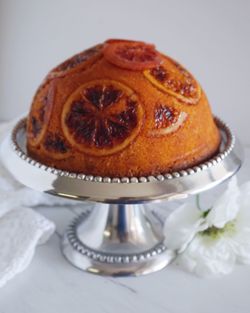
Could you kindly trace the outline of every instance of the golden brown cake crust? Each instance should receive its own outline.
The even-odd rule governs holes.
[[[145,48],[143,43],[136,43],[129,41],[112,40],[102,45],[95,46],[90,52],[78,54],[82,57],[74,57],[50,72],[42,85],[38,90],[34,98],[29,115],[27,128],[28,138],[27,146],[30,155],[44,164],[60,169],[94,175],[115,177],[155,175],[161,173],[187,168],[207,159],[217,152],[220,142],[220,135],[213,119],[208,101],[203,91],[193,76],[177,63],[171,59],[157,52],[151,44]]]

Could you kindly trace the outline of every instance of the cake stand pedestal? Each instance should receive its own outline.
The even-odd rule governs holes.
[[[207,190],[221,183],[236,173],[242,164],[242,151],[239,141],[235,139],[230,130],[220,119],[214,118],[222,136],[222,140],[219,153],[211,159],[194,167],[177,172],[148,177],[116,178],[87,176],[83,174],[72,173],[55,169],[42,164],[29,157],[26,150],[26,119],[21,120],[13,130],[11,135],[5,141],[1,148],[1,156],[5,165],[18,181],[31,188],[54,195],[82,201],[87,200],[94,202],[92,210],[81,214],[78,218],[73,221],[66,232],[62,244],[62,251],[65,257],[75,266],[81,269],[92,273],[115,276],[120,275],[138,275],[150,273],[164,268],[174,258],[175,253],[167,248],[164,243],[164,235],[161,228],[149,211],[145,208],[144,203],[154,201],[182,199],[194,194]]]

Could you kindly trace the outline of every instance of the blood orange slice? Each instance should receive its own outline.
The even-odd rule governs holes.
[[[28,120],[27,127],[27,133],[29,137],[29,143],[34,146],[37,146],[41,141],[46,131],[48,125],[48,121],[50,116],[55,92],[54,83],[49,83],[39,88],[35,96],[32,106],[31,113]]]
[[[126,39],[119,39],[115,38],[111,38],[107,40],[104,42],[109,44],[110,42],[111,44],[114,43],[140,43],[144,44],[145,43],[141,41],[137,41]]]
[[[96,80],[87,83],[79,87],[68,99],[64,107],[62,115],[62,126],[65,136],[72,146],[76,147],[81,151],[91,155],[101,156],[105,155],[109,155],[117,152],[129,145],[137,136],[142,126],[144,111],[134,91],[119,82],[111,80]]]
[[[109,40],[104,46],[104,51],[103,49],[104,56],[109,62],[117,66],[125,69],[134,70],[140,70],[149,69],[155,67],[161,63],[161,58],[159,53],[155,49],[154,45],[148,44],[142,42],[130,41]]]
[[[201,94],[201,88],[197,82],[190,73],[179,64],[171,59],[164,56],[164,63],[159,66],[144,71],[145,76],[153,85],[157,87],[161,90],[176,97],[177,98],[182,101],[189,104],[195,104],[199,101]]]
[[[45,150],[48,154],[48,156],[54,159],[63,159],[67,158],[70,154],[70,147],[69,145],[63,137],[59,133],[55,132],[56,133],[48,132],[47,132],[44,139],[43,144]]]
[[[176,131],[181,127],[186,120],[188,116],[186,112],[181,112],[172,107],[166,106],[167,105],[157,104],[154,110],[154,124],[152,128],[148,131],[148,135],[151,136],[158,136],[167,135]]]
[[[81,69],[83,65],[84,66],[90,65],[89,64],[89,62],[95,61],[101,50],[103,45],[100,44],[88,49],[73,56],[62,63],[55,68],[48,74],[47,79],[51,79],[55,77],[60,77],[71,72],[75,72],[77,69]]]

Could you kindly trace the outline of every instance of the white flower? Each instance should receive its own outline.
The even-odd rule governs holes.
[[[166,220],[164,228],[166,246],[179,252],[176,263],[185,269],[203,277],[213,276],[230,273],[236,263],[250,264],[250,181],[239,188],[235,177],[230,182],[226,191],[222,195],[214,204],[213,208],[204,213],[194,206],[189,204],[182,206],[171,214]]]
[[[178,252],[182,252],[192,240],[197,233],[207,228],[207,224],[204,223],[204,219],[202,216],[202,212],[197,209],[194,205],[190,204],[185,204],[171,213],[165,222],[164,227],[165,243],[168,248],[172,250],[177,250]]]

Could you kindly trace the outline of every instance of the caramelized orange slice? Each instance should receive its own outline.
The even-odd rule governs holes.
[[[159,104],[155,106],[154,115],[154,126],[148,131],[148,135],[151,136],[160,136],[169,134],[174,132],[178,130],[183,124],[186,120],[188,116],[186,112],[180,112],[172,107],[167,106],[165,105]]]
[[[201,89],[198,83],[189,72],[176,62],[169,58],[164,57],[164,61],[161,65],[145,71],[144,72],[145,77],[155,86],[161,90],[169,94],[186,103],[191,104],[195,104],[199,101],[201,94]]]
[[[129,145],[137,136],[142,126],[144,113],[141,105],[134,91],[119,82],[111,80],[96,80],[87,83],[79,87],[68,99],[64,106],[62,117],[62,127],[67,140],[81,151],[91,155],[101,156],[113,154]]]
[[[52,82],[45,85],[39,88],[35,96],[32,106],[31,114],[29,116],[27,127],[28,130],[27,133],[29,137],[29,143],[34,146],[37,146],[41,141],[46,131],[48,125],[48,121],[51,113],[52,105],[54,97],[55,90]]]
[[[104,56],[109,62],[121,68],[132,70],[141,70],[153,68],[161,63],[161,58],[159,53],[155,49],[154,45],[148,44],[142,42],[130,41],[125,40],[121,41],[113,39],[106,42],[104,46],[104,51],[103,49]]]
[[[67,158],[70,154],[70,147],[68,143],[66,141],[59,133],[55,132],[56,133],[48,132],[45,137],[43,143],[44,149],[48,154],[48,156],[54,159],[63,159]]]
[[[77,71],[78,69],[82,69],[82,67],[89,65],[89,62],[94,62],[99,55],[103,45],[100,44],[88,49],[73,56],[62,63],[55,68],[48,74],[47,79],[52,79],[52,78],[64,76],[66,74]]]
[[[110,42],[111,44],[114,43],[140,43],[144,44],[145,43],[141,41],[137,41],[126,39],[125,39],[112,38],[108,39],[104,42],[109,44]]]

